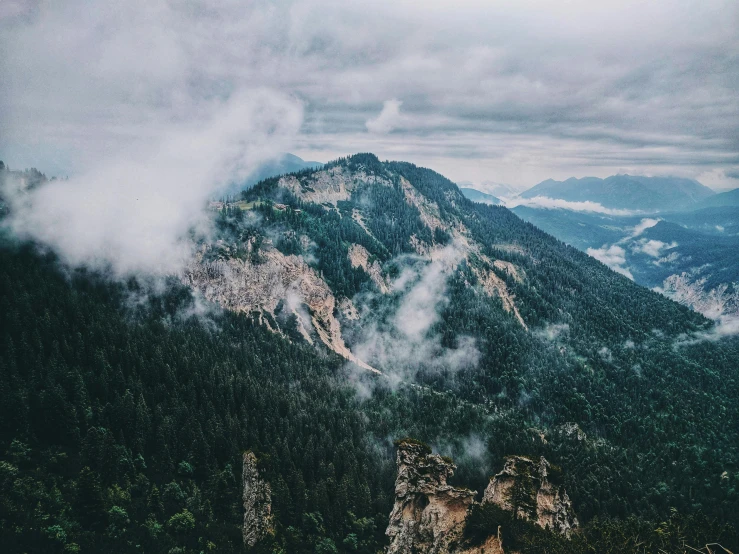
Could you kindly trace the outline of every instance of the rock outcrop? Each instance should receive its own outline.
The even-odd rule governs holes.
[[[335,166],[331,168],[317,171],[308,176],[300,176],[290,175],[280,178],[278,186],[289,190],[303,201],[319,204],[329,204],[336,206],[337,202],[349,200],[352,192],[360,186],[371,183],[380,184],[386,186],[393,186],[388,179],[361,170],[351,171],[344,167]]]
[[[567,536],[579,525],[573,511],[571,502],[563,487],[557,483],[558,469],[553,467],[543,456],[538,461],[522,456],[508,456],[506,460],[503,470],[492,478],[485,491],[482,503],[493,503],[506,510],[516,512],[516,517],[529,519],[542,527]]]
[[[411,439],[405,439],[398,442],[397,459],[398,472],[395,490],[395,501],[386,533],[391,540],[386,554],[503,554],[502,528],[490,528],[488,536],[481,542],[470,537],[479,533],[479,529],[466,536],[465,529],[472,510],[490,503],[510,512],[516,512],[516,518],[526,518],[551,531],[568,536],[578,525],[571,503],[563,487],[557,484],[560,471],[542,457],[537,461],[521,456],[508,456],[503,470],[491,479],[480,505],[475,500],[476,493],[468,489],[453,487],[446,482],[456,468],[450,459],[432,454],[430,447]]]
[[[386,533],[391,541],[386,554],[503,554],[497,537],[491,537],[482,545],[469,549],[464,546],[463,533],[468,511],[474,503],[475,492],[468,489],[456,488],[447,484],[447,480],[457,467],[449,460],[433,454],[427,446],[415,441],[406,439],[398,444],[397,458],[398,472],[395,491],[396,499]]]
[[[258,542],[264,538],[272,529],[271,500],[271,488],[268,482],[261,478],[257,466],[257,458],[251,451],[243,454],[243,466],[242,475],[244,518],[242,532],[244,544],[249,547],[253,547]]]
[[[326,346],[346,359],[371,372],[379,372],[354,356],[344,342],[339,321],[335,316],[336,300],[331,289],[315,270],[308,265],[301,256],[290,255],[286,256],[273,247],[264,247],[259,263],[244,259],[231,258],[226,260],[205,261],[203,252],[199,252],[183,276],[183,282],[200,291],[207,300],[217,303],[229,310],[240,312],[263,312],[274,314],[279,301],[287,299],[291,310],[297,316],[301,333],[308,338],[311,328]],[[306,306],[308,310],[299,310],[300,306]]]
[[[382,268],[377,260],[370,261],[371,256],[367,249],[358,244],[353,244],[349,247],[348,254],[351,265],[355,268],[360,266],[368,275],[381,293],[386,294],[389,292],[389,288],[382,273]]]

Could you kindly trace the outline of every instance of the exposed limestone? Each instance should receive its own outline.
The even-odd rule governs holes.
[[[345,318],[349,320],[354,321],[360,319],[360,315],[358,310],[352,301],[347,298],[343,298],[339,304],[339,309]]]
[[[398,473],[395,490],[395,502],[386,533],[391,539],[387,554],[405,554],[412,553],[425,554],[458,553],[466,551],[458,546],[462,541],[462,533],[469,508],[474,502],[475,493],[468,489],[455,488],[446,483],[456,468],[452,462],[437,455],[431,454],[428,447],[415,441],[406,440],[399,444],[397,454]],[[482,552],[478,549],[469,552]]]
[[[523,319],[515,303],[515,295],[510,292],[505,282],[490,269],[483,267],[476,267],[473,265],[471,267],[479,281],[484,292],[489,296],[497,296],[502,300],[503,308],[506,312],[512,312],[523,327],[528,330],[528,328]],[[492,262],[485,256],[477,254],[489,267],[500,261]]]
[[[450,226],[442,221],[438,205],[417,191],[409,181],[401,176],[400,181],[404,194],[407,203],[415,207],[419,210],[421,219],[425,225],[433,231],[437,229],[447,230]]]
[[[302,326],[311,325],[322,342],[333,351],[363,368],[376,372],[376,370],[354,356],[346,346],[342,337],[340,324],[335,315],[336,299],[326,282],[299,256],[286,256],[274,249],[267,248],[262,254],[261,263],[232,258],[227,260],[204,261],[202,251],[187,269],[183,278],[186,283],[202,292],[206,299],[219,304],[226,309],[243,312],[267,312],[273,315],[279,302],[286,299],[292,307]],[[310,321],[294,309],[302,303],[310,310]]]
[[[567,422],[555,428],[557,432],[571,438],[575,438],[576,440],[581,441],[587,440],[587,436],[585,432],[581,429],[577,423],[571,422]]]
[[[387,179],[361,171],[352,172],[341,166],[336,166],[328,169],[317,171],[309,176],[297,177],[293,175],[283,177],[279,180],[278,185],[289,190],[304,201],[320,204],[331,204],[335,206],[337,202],[349,199],[353,191],[361,184],[377,183],[389,186],[391,184]]]
[[[739,317],[739,283],[735,283],[731,289],[727,283],[721,284],[710,290],[706,285],[708,277],[697,278],[689,273],[672,274],[664,280],[662,288],[658,290],[668,297],[694,310],[711,319],[718,320],[722,318]]]
[[[493,264],[495,268],[502,270],[509,274],[517,283],[522,283],[524,279],[524,274],[522,269],[520,269],[515,265],[513,263],[501,260],[495,260]]]
[[[370,263],[370,253],[363,246],[356,244],[352,244],[349,249],[348,254],[352,267],[360,267],[366,272],[377,287],[384,295],[390,291],[382,274],[382,269],[379,263],[375,260]]]
[[[504,554],[500,527],[489,529],[489,534],[482,544],[474,544],[465,531],[468,517],[475,506],[479,506],[474,499],[476,493],[467,489],[452,487],[446,483],[456,468],[451,460],[432,454],[429,447],[411,438],[398,442],[397,461],[398,472],[395,490],[395,501],[386,533],[391,540],[386,554]],[[522,456],[507,457],[504,469],[490,480],[481,504],[493,503],[506,511],[518,510],[518,517],[525,517],[534,521],[543,528],[568,536],[578,525],[570,501],[562,487],[555,484],[553,475],[558,473],[542,456],[538,462]]]
[[[410,243],[418,255],[425,257],[430,257],[431,251],[432,249],[430,245],[418,238],[416,234],[412,234],[410,238]]]
[[[244,544],[249,547],[253,546],[273,530],[271,510],[271,489],[270,484],[260,477],[256,457],[252,452],[246,452],[243,456],[242,478],[244,517],[242,531]]]
[[[523,517],[535,521],[539,526],[567,536],[579,525],[573,511],[571,502],[563,487],[552,482],[551,475],[553,468],[543,456],[537,461],[521,456],[508,456],[506,460],[504,469],[493,477],[485,491],[482,503],[493,503],[508,511],[517,511],[517,517]]]
[[[371,237],[376,240],[377,240],[373,233],[369,230],[362,214],[358,209],[354,208],[352,211],[352,219]]]

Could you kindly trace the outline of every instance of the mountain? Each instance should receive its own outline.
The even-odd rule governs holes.
[[[460,187],[459,191],[460,190],[465,197],[473,201],[491,205],[501,205],[502,201],[498,198],[492,195],[481,192],[473,188],[464,188]]]
[[[697,211],[660,214],[659,218],[648,218],[633,216],[615,216],[558,209],[541,209],[519,206],[512,210],[519,216],[563,241],[606,262],[614,269],[628,275],[641,285],[662,290],[673,298],[712,318],[739,316],[739,291],[734,283],[739,283],[739,259],[736,254],[739,249],[739,208],[707,208]]]
[[[695,207],[695,209],[707,208],[730,207],[735,207],[739,206],[739,188],[716,194],[705,199],[698,203]]]
[[[500,183],[494,181],[486,180],[479,183],[474,183],[470,181],[463,181],[457,182],[457,186],[462,190],[467,189],[473,189],[499,198],[503,197],[507,198],[517,196],[520,191],[506,184]]]
[[[69,268],[45,249],[3,235],[0,253],[0,541],[8,551],[241,552],[253,542],[255,552],[379,552],[387,545],[398,481],[393,440],[417,436],[439,454],[418,461],[443,468],[446,491],[487,490],[492,473],[509,482],[517,508],[533,513],[531,487],[571,507],[581,529],[568,540],[525,519],[506,516],[485,500],[454,507],[453,517],[465,520],[464,538],[475,543],[501,533],[504,548],[519,552],[607,552],[618,536],[618,552],[642,552],[645,540],[664,549],[677,540],[698,545],[716,542],[735,550],[739,453],[733,430],[739,425],[738,337],[719,338],[717,326],[699,314],[637,284],[500,207],[469,201],[453,183],[434,171],[403,162],[381,162],[372,154],[357,154],[312,170],[265,179],[212,212],[213,231],[194,245],[196,254],[182,273],[150,286],[144,277],[116,280],[86,268]],[[413,498],[422,510],[440,497]],[[453,477],[443,456],[453,456],[458,466]]]
[[[306,161],[295,155],[286,153],[279,157],[262,165],[243,181],[238,183],[233,184],[221,194],[234,194],[259,182],[270,177],[280,175],[297,172],[307,169],[315,169],[324,165],[320,162],[310,161]]]
[[[623,175],[616,175],[603,179],[595,177],[571,178],[564,181],[546,180],[520,194],[521,198],[531,198],[540,196],[576,202],[596,202],[608,208],[633,210],[651,212],[677,210],[698,207],[698,203],[716,194],[712,190],[691,179],[672,177],[650,177]]]

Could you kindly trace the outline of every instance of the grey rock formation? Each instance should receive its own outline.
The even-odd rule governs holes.
[[[243,467],[242,474],[244,517],[242,532],[245,546],[252,547],[269,533],[272,529],[271,502],[271,489],[270,484],[260,477],[256,457],[252,452],[245,452],[243,458]]]
[[[452,487],[447,481],[457,467],[447,458],[432,454],[429,447],[413,439],[404,439],[398,443],[397,458],[398,473],[395,490],[395,501],[386,533],[391,540],[386,554],[504,554],[500,527],[489,530],[489,535],[481,544],[474,542],[470,535],[465,536],[465,529],[472,510],[480,506],[474,499],[476,493],[468,489]],[[537,460],[520,456],[511,456],[506,459],[504,469],[492,478],[485,492],[481,505],[492,503],[507,511],[516,511],[519,518],[524,517],[544,528],[569,537],[578,524],[570,500],[559,481],[560,470],[541,457]]]
[[[491,479],[485,491],[482,503],[493,503],[506,510],[517,512],[517,517],[524,517],[536,522],[539,526],[567,536],[579,525],[570,500],[563,487],[555,482],[558,471],[542,456],[538,461],[522,456],[508,456],[506,460],[503,470]]]

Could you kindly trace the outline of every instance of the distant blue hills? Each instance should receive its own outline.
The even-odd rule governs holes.
[[[598,203],[608,208],[644,211],[672,211],[696,208],[709,199],[718,195],[711,189],[692,179],[676,177],[649,177],[620,174],[601,179],[596,177],[572,178],[562,181],[548,179],[525,191],[520,196],[525,199],[540,196],[576,202],[590,201]]]

